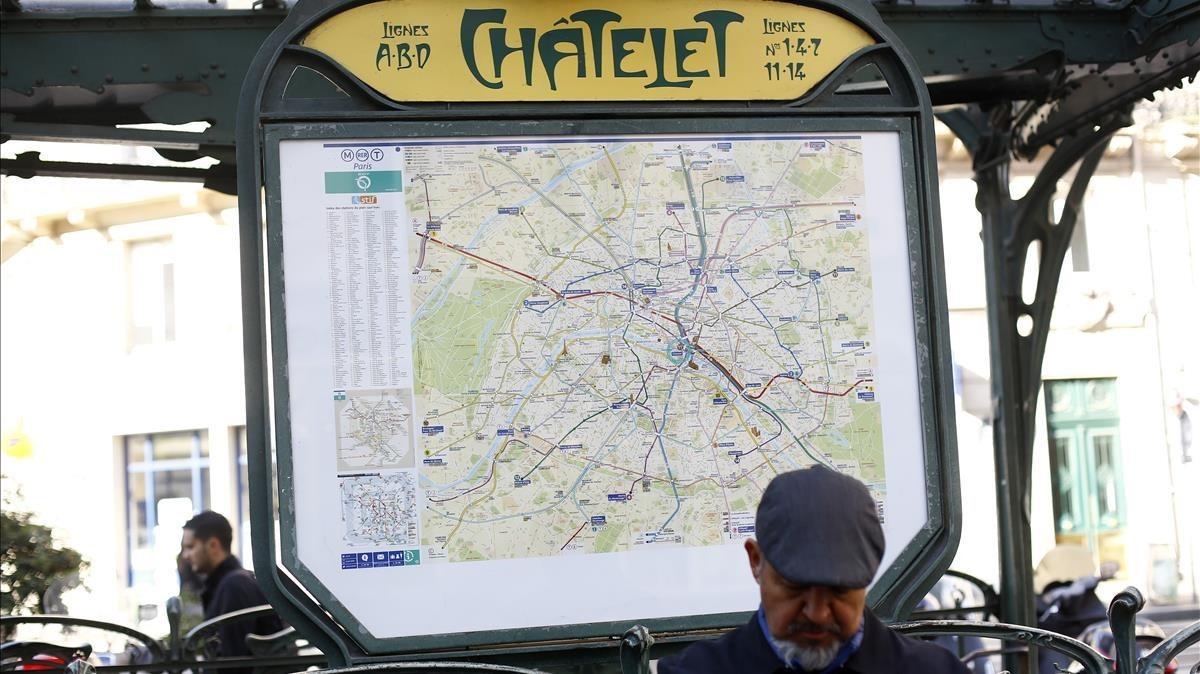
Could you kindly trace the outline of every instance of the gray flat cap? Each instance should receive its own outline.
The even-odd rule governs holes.
[[[780,575],[794,584],[854,588],[865,588],[875,576],[885,548],[884,535],[879,521],[875,502],[865,485],[853,477],[819,466],[782,473],[775,477],[766,488],[757,511],[755,527],[758,543],[766,559]]]

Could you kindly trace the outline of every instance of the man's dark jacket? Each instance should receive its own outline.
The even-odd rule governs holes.
[[[236,556],[230,555],[209,574],[205,581],[201,596],[206,620],[227,613],[268,603],[253,574],[243,568]],[[246,634],[270,635],[284,628],[278,617],[273,613],[265,616],[232,622],[220,627],[217,633],[219,638],[218,655],[223,657],[230,656],[245,656],[250,654],[245,644]],[[219,672],[236,672],[237,670],[223,669]]]
[[[768,674],[797,672],[782,663],[766,639],[755,614],[747,624],[717,639],[697,642],[678,655],[661,659],[658,663],[658,674]],[[894,632],[867,611],[864,616],[864,632],[861,647],[835,672],[862,674],[967,674],[968,670],[952,653],[938,646],[909,638]]]

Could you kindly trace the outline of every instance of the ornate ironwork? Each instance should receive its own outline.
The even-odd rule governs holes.
[[[313,674],[388,674],[394,671],[409,673],[464,674],[473,674],[477,672],[498,672],[514,674],[546,674],[542,671],[511,666],[483,663],[461,662],[398,662],[390,663],[364,665],[333,669],[321,670]]]
[[[167,654],[161,643],[156,639],[137,630],[121,625],[104,621],[59,615],[16,615],[0,617],[0,625],[7,629],[15,628],[16,625],[25,624],[61,625],[65,627],[76,627],[96,629],[120,634],[133,638],[145,646],[150,655],[156,660],[165,660]]]
[[[999,529],[1009,534],[1001,538],[1000,618],[1008,623],[1032,625],[1034,620],[1030,509],[1035,421],[1043,361],[1061,269],[1087,186],[1113,133],[1131,123],[1129,108],[1109,116],[1093,127],[1084,128],[1063,139],[1042,167],[1029,191],[1018,200],[1011,197],[1009,172],[1014,143],[1016,117],[1011,102],[986,109],[973,105],[943,113],[938,116],[957,134],[972,155],[978,193],[976,203],[982,216],[993,397],[995,408],[994,439]],[[1028,252],[1037,243],[1036,293],[1030,302],[1022,296]],[[1059,181],[1076,168],[1061,216],[1055,220],[1052,207]],[[1032,670],[1033,653],[1025,669]],[[1010,668],[1018,668],[1010,657]]]
[[[1200,642],[1200,621],[1192,623],[1160,643],[1139,661],[1135,630],[1137,614],[1144,606],[1144,599],[1136,588],[1130,587],[1116,594],[1109,607],[1109,624],[1115,641],[1116,659],[1111,660],[1079,640],[1041,629],[1006,623],[959,620],[925,620],[896,623],[891,628],[910,636],[982,637],[1010,643],[1016,646],[966,654],[965,659],[991,655],[1029,652],[1031,646],[1053,650],[1077,661],[1087,674],[1113,674],[1118,671],[1139,674],[1164,674],[1169,663],[1190,647]],[[195,659],[187,657],[165,657],[166,651],[156,640],[136,630],[108,622],[63,616],[3,616],[0,623],[8,627],[20,624],[54,624],[101,629],[133,637],[145,644],[154,659],[152,663],[100,667],[103,672],[142,671],[181,672],[195,667]],[[377,674],[400,673],[473,674],[477,672],[497,672],[515,674],[545,674],[545,671],[500,664],[472,662],[434,662],[412,661],[373,664],[322,670],[317,674]],[[596,665],[590,670],[626,674],[649,674],[651,657],[660,649],[645,626],[635,625],[625,632],[620,642],[619,661],[610,666]],[[267,667],[291,671],[318,663],[313,657],[260,657],[206,660],[205,668],[240,667],[250,666],[260,670]],[[262,613],[266,607],[257,607],[205,622],[188,632],[185,641],[192,648],[182,648],[183,653],[194,653],[194,646],[202,636],[229,619],[244,619]],[[675,640],[657,642],[668,650],[677,650],[680,644]]]

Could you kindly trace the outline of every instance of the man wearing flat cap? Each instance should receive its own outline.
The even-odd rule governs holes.
[[[867,588],[878,569],[884,550],[884,538],[872,497],[866,487],[856,479],[820,466],[779,474],[765,490],[756,514],[756,538],[744,542],[751,570],[760,590],[761,606],[747,624],[715,640],[697,642],[678,655],[659,660],[658,674],[706,674],[710,673],[769,674],[789,672],[879,674],[965,674],[969,671],[952,653],[940,647],[899,635],[880,622],[865,606]]]

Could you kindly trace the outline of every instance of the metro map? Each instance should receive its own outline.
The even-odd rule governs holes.
[[[880,406],[875,387],[874,325],[862,138],[854,136],[732,136],[568,138],[403,143],[406,214],[414,235],[410,239],[416,455],[422,492],[421,544],[427,563],[625,551],[656,545],[718,546],[753,535],[754,511],[763,487],[778,472],[821,463],[866,481],[882,505],[885,484]]]

